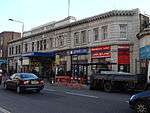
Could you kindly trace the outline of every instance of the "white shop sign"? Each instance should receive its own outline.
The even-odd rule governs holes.
[[[23,65],[29,65],[29,59],[23,59],[22,64]]]

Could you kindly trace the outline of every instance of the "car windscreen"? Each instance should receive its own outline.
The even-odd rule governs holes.
[[[39,78],[35,75],[31,73],[21,73],[20,76],[22,79],[31,78],[36,79]]]

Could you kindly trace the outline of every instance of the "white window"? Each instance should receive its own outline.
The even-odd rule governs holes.
[[[28,50],[28,44],[26,42],[25,47],[25,52],[29,51]]]
[[[93,30],[94,36],[94,41],[98,41],[99,39],[99,32],[98,28],[94,28]]]
[[[127,38],[127,24],[120,24],[120,38]]]
[[[39,41],[37,41],[37,51],[39,51]]]
[[[78,45],[80,43],[79,36],[79,32],[75,32],[77,33],[74,33],[74,45]]]
[[[49,40],[49,47],[52,48],[53,46],[53,39],[51,37]]]
[[[32,51],[34,51],[34,46],[35,46],[34,42],[32,42]]]
[[[108,37],[108,26],[102,26],[102,39],[107,39]]]
[[[86,43],[87,39],[86,41],[86,30],[82,31],[81,32],[81,43],[84,43],[82,44]]]
[[[40,40],[40,50],[43,50],[43,40]]]
[[[43,47],[45,51],[47,48],[47,39],[44,39],[43,42]]]
[[[64,38],[61,34],[60,37],[59,35],[57,39],[58,43],[58,47],[61,46],[65,45],[64,44]]]

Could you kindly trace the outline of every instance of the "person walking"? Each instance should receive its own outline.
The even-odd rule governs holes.
[[[3,83],[8,79],[8,75],[5,69],[2,74],[2,83]]]
[[[0,68],[0,86],[2,82],[2,70]]]

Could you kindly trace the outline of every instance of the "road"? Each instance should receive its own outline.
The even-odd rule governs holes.
[[[39,93],[30,93],[18,94],[14,91],[6,90],[2,88],[0,88],[0,113],[134,113],[128,106],[128,99],[130,96],[130,94],[116,93],[107,93],[100,91],[91,91],[87,89],[79,90],[65,88],[53,86],[46,86],[46,88]]]

